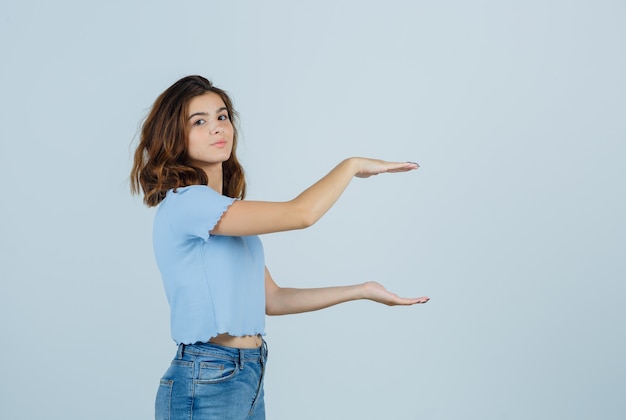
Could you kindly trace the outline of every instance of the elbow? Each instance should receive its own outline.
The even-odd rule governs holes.
[[[270,305],[266,304],[265,310],[265,314],[268,316],[273,316],[282,315],[285,314],[278,309],[278,308],[273,305]]]
[[[300,228],[303,229],[308,228],[315,224],[319,219],[314,213],[312,210],[309,209],[304,211],[300,218]]]
[[[265,310],[265,314],[270,316],[284,315],[288,313],[285,304],[284,298],[283,289],[277,286],[268,292],[270,293],[266,293]]]
[[[275,293],[268,293],[268,290],[266,290],[265,303],[265,314],[269,316],[277,315],[278,313],[276,302],[276,298]],[[278,290],[280,290],[279,287]],[[271,290],[274,291],[276,290]]]
[[[295,221],[294,226],[297,229],[304,229],[310,227],[316,223],[320,219],[313,207],[300,204],[295,201],[292,202],[294,206],[293,213]]]

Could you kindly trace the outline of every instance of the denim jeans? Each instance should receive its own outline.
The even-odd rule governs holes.
[[[191,345],[179,345],[177,354],[160,382],[155,405],[156,420],[179,420],[236,419],[259,420],[265,419],[263,380],[267,356],[267,346],[264,340],[263,345],[256,349],[240,349],[216,345],[212,343],[199,343]]]

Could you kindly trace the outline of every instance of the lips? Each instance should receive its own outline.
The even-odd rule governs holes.
[[[222,140],[217,142],[216,142],[211,145],[218,148],[222,148],[226,146],[226,141]]]

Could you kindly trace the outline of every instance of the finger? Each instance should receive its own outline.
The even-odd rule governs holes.
[[[402,168],[406,167],[413,168],[421,166],[418,163],[414,162],[406,161],[408,162],[386,162],[393,167]]]
[[[386,171],[391,172],[404,172],[419,169],[420,165],[414,162],[393,162],[391,167]]]
[[[398,298],[397,301],[399,305],[406,305],[423,304],[429,301],[429,297],[421,297],[417,298]]]
[[[429,298],[427,297],[418,297],[420,298],[416,298],[412,299],[412,304],[423,304],[428,302],[429,300]]]

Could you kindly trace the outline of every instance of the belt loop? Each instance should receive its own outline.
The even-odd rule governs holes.
[[[244,351],[243,349],[239,349],[239,359],[240,369],[243,370],[244,366]]]
[[[268,348],[267,343],[263,338],[262,346],[261,355],[264,362],[266,361],[268,354]]]
[[[177,359],[181,360],[183,356],[184,346],[184,344],[182,343],[178,345],[177,355]]]
[[[267,361],[268,350],[266,341],[264,340],[263,339],[262,345],[260,349],[260,355],[261,373],[261,377],[260,379],[262,382],[265,375],[265,369]]]

